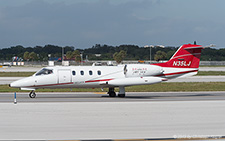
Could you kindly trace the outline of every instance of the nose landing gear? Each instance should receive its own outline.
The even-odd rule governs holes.
[[[31,91],[29,95],[30,98],[35,98],[36,96],[35,91]]]

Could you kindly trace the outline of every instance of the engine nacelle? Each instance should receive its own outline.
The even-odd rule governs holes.
[[[146,76],[154,76],[159,75],[163,73],[163,68],[159,66],[143,64],[132,64],[130,65],[126,65],[124,68],[124,73],[126,77],[131,77]]]
[[[165,81],[167,80],[159,77],[153,77],[149,76],[151,77],[133,77],[127,78],[115,79],[108,82],[107,84],[113,86],[126,86],[141,85],[147,85],[152,84],[159,83],[163,81]]]

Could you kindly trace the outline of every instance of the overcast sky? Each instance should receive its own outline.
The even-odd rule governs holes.
[[[96,44],[118,45],[125,44],[133,44],[141,46],[148,45],[155,45],[178,46],[185,43],[191,43],[195,40],[201,45],[215,44],[219,47],[225,47],[225,0],[0,0],[0,48],[4,48],[19,45],[26,46],[24,47],[50,44],[64,46],[73,46],[77,48],[89,48]]]

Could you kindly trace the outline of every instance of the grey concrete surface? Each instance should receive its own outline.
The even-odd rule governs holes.
[[[225,71],[225,67],[199,67],[199,71]]]
[[[177,101],[163,102],[100,102],[102,103],[94,102],[81,103],[83,102],[71,103],[19,103],[16,105],[9,103],[0,103],[0,110],[1,114],[0,119],[0,139],[4,140],[8,139],[12,140],[17,139],[23,140],[28,139],[58,140],[81,139],[121,139],[126,138],[130,139],[143,138],[165,138],[177,136],[199,135],[223,135],[225,132],[225,115],[224,113],[225,105],[224,101],[183,101],[181,102]]]
[[[17,102],[20,103],[34,103],[52,102],[50,103],[59,102],[147,102],[168,101],[198,101],[219,100],[225,100],[225,91],[218,91],[212,92],[214,91],[206,92],[127,92],[125,98],[114,97],[114,98],[109,97],[107,93],[105,92],[95,92],[97,93],[91,92],[50,92],[46,93],[42,92],[36,92],[37,96],[34,100],[28,97],[29,91],[21,93],[17,93]],[[0,93],[0,103],[13,103],[14,99],[14,93]]]
[[[0,72],[35,72],[41,69],[43,67],[17,67],[11,66],[13,67],[8,67],[0,68]]]
[[[38,93],[37,98],[33,99],[28,98],[28,93],[17,93],[17,104],[13,104],[13,93],[0,93],[0,140],[12,140],[16,139],[23,140],[70,140],[93,139],[128,139],[151,138],[167,138],[191,136],[223,136],[225,132],[225,116],[224,112],[225,106],[225,92],[175,92],[127,93],[127,98],[111,98],[104,94],[96,94],[84,92],[76,93],[67,92],[63,93]]]
[[[0,77],[0,85],[10,84],[11,82],[24,78],[22,77]]]

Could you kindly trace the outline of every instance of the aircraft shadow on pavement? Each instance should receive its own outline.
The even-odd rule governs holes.
[[[184,95],[180,94],[182,95],[177,94],[173,95],[174,94],[167,95],[169,94],[161,95],[137,95],[139,94],[135,95],[125,95],[127,96],[123,98],[119,97],[110,97],[107,95],[94,95],[96,94],[85,95],[79,94],[81,95],[72,94],[56,95],[49,95],[51,96],[42,94],[37,95],[37,97],[35,98],[42,99],[48,98],[51,99],[71,99],[69,98],[75,99],[82,98],[82,99],[99,98],[110,98],[127,99],[151,99],[166,98],[170,98],[177,97],[175,98],[184,97],[182,98],[187,97],[187,98],[192,97],[202,97],[215,96],[217,95],[210,94],[206,94],[202,93],[204,94],[182,94]]]
[[[132,96],[133,95],[125,95],[127,96],[123,98],[128,99],[148,99],[161,98],[165,98],[169,97],[167,98],[180,97],[201,97],[210,96],[214,96],[216,95],[208,94],[195,94],[191,95],[159,95],[161,96],[157,95],[147,95],[143,96],[139,95],[141,96],[136,95]],[[101,97],[108,98],[110,97],[108,95],[104,95]],[[116,98],[121,98],[119,97],[118,97]]]

